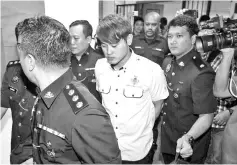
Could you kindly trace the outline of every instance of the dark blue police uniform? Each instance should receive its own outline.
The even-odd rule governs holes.
[[[108,163],[113,164],[121,163],[121,156],[116,137],[109,116],[103,107],[82,83],[72,78],[74,77],[71,69],[70,69],[51,84],[38,95],[39,100],[33,111],[34,117],[33,121],[34,127],[33,137],[34,157],[34,161],[38,164],[45,164],[58,163],[66,164],[97,163],[104,164]]]
[[[33,107],[33,103],[36,97],[36,91],[35,93],[36,86],[28,80],[24,74],[19,61],[10,61],[7,66],[7,68],[3,78],[1,90],[1,107],[11,108],[12,114],[12,128],[11,147],[11,151],[10,160],[11,164],[18,164],[22,163],[32,157],[32,148],[31,125],[31,120],[30,122],[32,107]]]
[[[215,97],[213,95],[213,86],[215,75],[215,73],[209,64],[208,64],[202,60],[200,54],[194,50],[191,51],[179,59],[177,61],[173,55],[169,55],[164,61],[162,67],[165,73],[167,80],[169,91],[169,97],[164,101],[164,105],[162,111],[163,115],[163,119],[161,137],[161,152],[167,154],[175,155],[176,150],[177,140],[190,130],[192,126],[196,121],[200,114],[206,114],[215,112],[215,109],[217,105]],[[193,154],[189,160],[192,163],[203,163],[206,157],[208,148],[210,141],[210,129],[202,135],[197,139],[195,141],[193,148]]]
[[[82,82],[96,98],[101,104],[102,99],[99,93],[96,89],[96,84],[94,71],[95,65],[98,59],[102,58],[102,55],[99,54],[95,52],[95,50],[90,47],[92,46],[89,46],[87,50],[82,56],[79,62],[74,54],[73,56],[72,54],[71,61],[71,65],[73,73],[78,81]]]
[[[165,57],[169,52],[167,40],[163,37],[159,35],[154,39],[152,40],[148,40],[146,39],[144,34],[140,34],[142,35],[135,36],[131,45],[131,47],[135,53],[144,57],[145,57],[158,64],[161,66],[163,61]]]

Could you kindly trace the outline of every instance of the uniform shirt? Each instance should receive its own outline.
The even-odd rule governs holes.
[[[194,50],[191,51],[176,61],[175,56],[170,55],[165,59],[163,64],[163,68],[165,72],[168,85],[169,92],[169,96],[165,102],[162,110],[163,114],[163,119],[161,137],[161,152],[175,155],[176,147],[177,140],[186,133],[187,133],[198,118],[200,114],[204,114],[213,113],[216,109],[216,100],[213,94],[213,85],[215,76],[215,72],[213,70],[210,65],[202,60],[200,54]],[[193,154],[191,158],[191,162],[199,161],[204,159],[207,152],[210,140],[210,132],[209,130],[197,139],[195,141],[193,150]]]
[[[144,57],[145,57],[158,64],[161,66],[164,58],[165,58],[165,55],[167,55],[169,51],[167,41],[165,38],[159,35],[154,39],[155,40],[150,41],[146,39],[144,34],[136,36],[135,36],[131,45],[131,47],[135,53]]]
[[[103,105],[109,114],[117,137],[122,156],[122,160],[136,161],[145,157],[152,146],[153,138],[152,128],[155,120],[155,111],[153,101],[165,99],[168,95],[167,85],[163,71],[160,66],[145,58],[132,53],[130,58],[120,70],[114,70],[105,58],[101,59],[97,61],[95,70],[97,82],[97,90],[101,93]]]
[[[100,103],[101,101],[101,97],[96,89],[95,77],[94,72],[95,64],[98,59],[102,58],[102,55],[99,54],[95,52],[95,50],[90,47],[92,46],[89,46],[87,50],[82,56],[79,62],[74,54],[73,56],[72,54],[71,61],[71,65],[73,73],[78,81],[82,82],[96,98]]]
[[[86,163],[90,164],[95,163],[104,164],[109,163],[114,164],[121,163],[121,156],[116,137],[109,116],[101,105],[93,96],[83,84],[73,79],[73,74],[70,68],[69,70],[51,84],[40,93],[38,103],[35,107],[34,115],[35,117],[33,122],[35,127],[33,136],[34,156],[35,163],[44,164],[58,163],[61,164],[77,164]]]
[[[33,103],[36,97],[35,86],[27,78],[24,74],[19,61],[10,61],[7,66],[6,71],[3,78],[1,89],[1,107],[11,108],[12,114],[12,125],[11,148],[11,153],[10,160],[12,164],[19,164],[32,157],[32,151],[31,128],[31,124],[30,120],[31,116],[31,112],[33,105]]]

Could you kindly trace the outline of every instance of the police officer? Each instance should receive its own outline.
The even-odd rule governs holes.
[[[3,117],[7,109],[10,108],[12,112],[12,128],[11,143],[11,147],[10,164],[20,164],[32,158],[32,148],[31,125],[31,112],[33,105],[33,103],[36,97],[36,86],[27,79],[18,60],[14,61],[10,61],[7,66],[6,71],[3,78],[1,89],[1,118]],[[15,34],[18,42],[18,37],[19,33],[18,29],[15,29]]]
[[[216,107],[216,100],[213,94],[213,86],[215,74],[210,65],[202,60],[200,54],[194,50],[193,46],[195,42],[195,35],[198,31],[198,26],[195,20],[191,17],[183,15],[180,15],[171,20],[168,27],[168,43],[171,53],[164,61],[162,66],[166,76],[169,89],[169,98],[164,102],[163,111],[163,119],[161,137],[161,149],[165,163],[170,163],[175,160],[177,164],[177,160],[182,160],[182,158],[187,158],[188,163],[204,163],[207,153],[210,140],[210,128],[213,118],[213,113]]]
[[[96,61],[101,58],[102,58],[102,55],[98,54],[90,45],[92,38],[92,30],[93,30],[91,25],[88,21],[84,20],[78,20],[73,22],[72,22],[70,26],[69,27],[69,31],[71,38],[70,42],[71,44],[71,49],[73,54],[71,58],[71,64],[72,70],[77,80],[83,83],[97,99],[100,103],[101,102],[101,98],[99,93],[96,91],[95,78],[94,70]]]
[[[61,164],[100,163],[102,164],[107,163],[116,164],[121,162],[121,156],[117,141],[109,116],[103,107],[82,83],[73,79],[73,74],[70,65],[71,52],[68,44],[70,40],[70,35],[64,26],[58,21],[46,16],[35,17],[24,20],[22,26],[17,27],[20,31],[18,51],[22,67],[27,77],[35,84],[39,87],[38,94],[32,111],[33,137],[33,159],[38,164],[63,163]]]
[[[168,54],[169,50],[168,49],[167,40],[163,37],[159,35],[160,17],[160,15],[158,13],[154,12],[149,12],[151,13],[147,13],[145,17],[144,28],[144,34],[139,35],[134,37],[133,40],[131,47],[134,51],[137,54],[147,58],[156,63],[160,65],[161,65],[166,54]]]

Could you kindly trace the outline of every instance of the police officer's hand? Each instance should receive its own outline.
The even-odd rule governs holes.
[[[30,165],[34,164],[33,159],[34,158],[31,158],[27,160],[24,162],[20,164],[22,165]]]
[[[188,137],[185,135],[183,136],[177,140],[176,152],[181,154],[179,155],[183,158],[187,158],[191,156],[192,156],[193,152],[193,150],[188,140]]]
[[[213,120],[214,124],[221,125],[221,126],[226,124],[230,116],[230,114],[228,110],[224,110],[226,111],[223,111],[219,113],[215,116]]]
[[[233,57],[235,49],[233,48],[225,48],[220,50],[223,54],[224,58],[227,57],[231,56],[232,57]]]

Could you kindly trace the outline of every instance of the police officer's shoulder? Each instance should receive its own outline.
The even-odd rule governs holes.
[[[171,63],[171,62],[174,57],[171,53],[168,53],[163,61],[162,66],[166,66],[167,64]]]
[[[193,62],[199,71],[201,71],[208,68],[208,64],[204,61],[202,60],[200,56],[198,56],[194,55],[192,58]]]
[[[70,84],[66,85],[63,91],[64,91],[64,94],[68,101],[68,102],[72,109],[75,115],[79,113],[81,111],[85,109],[103,109],[102,105],[98,102],[96,98],[92,95],[86,87],[85,85],[78,81],[74,81],[74,79]]]
[[[15,74],[13,73],[17,71],[22,71],[22,66],[21,68],[20,61],[18,60],[14,60],[16,61],[9,61],[9,62],[6,67],[6,72],[11,72],[11,74]]]
[[[76,84],[71,83],[69,84],[68,84],[64,87],[63,92],[68,102],[71,107],[71,108],[75,115],[76,114],[77,114],[82,110],[88,106],[88,102],[87,101],[82,94],[75,85]]]
[[[15,60],[13,61],[9,61],[8,65],[7,63],[7,68],[15,66],[20,66],[20,61],[19,60]]]

